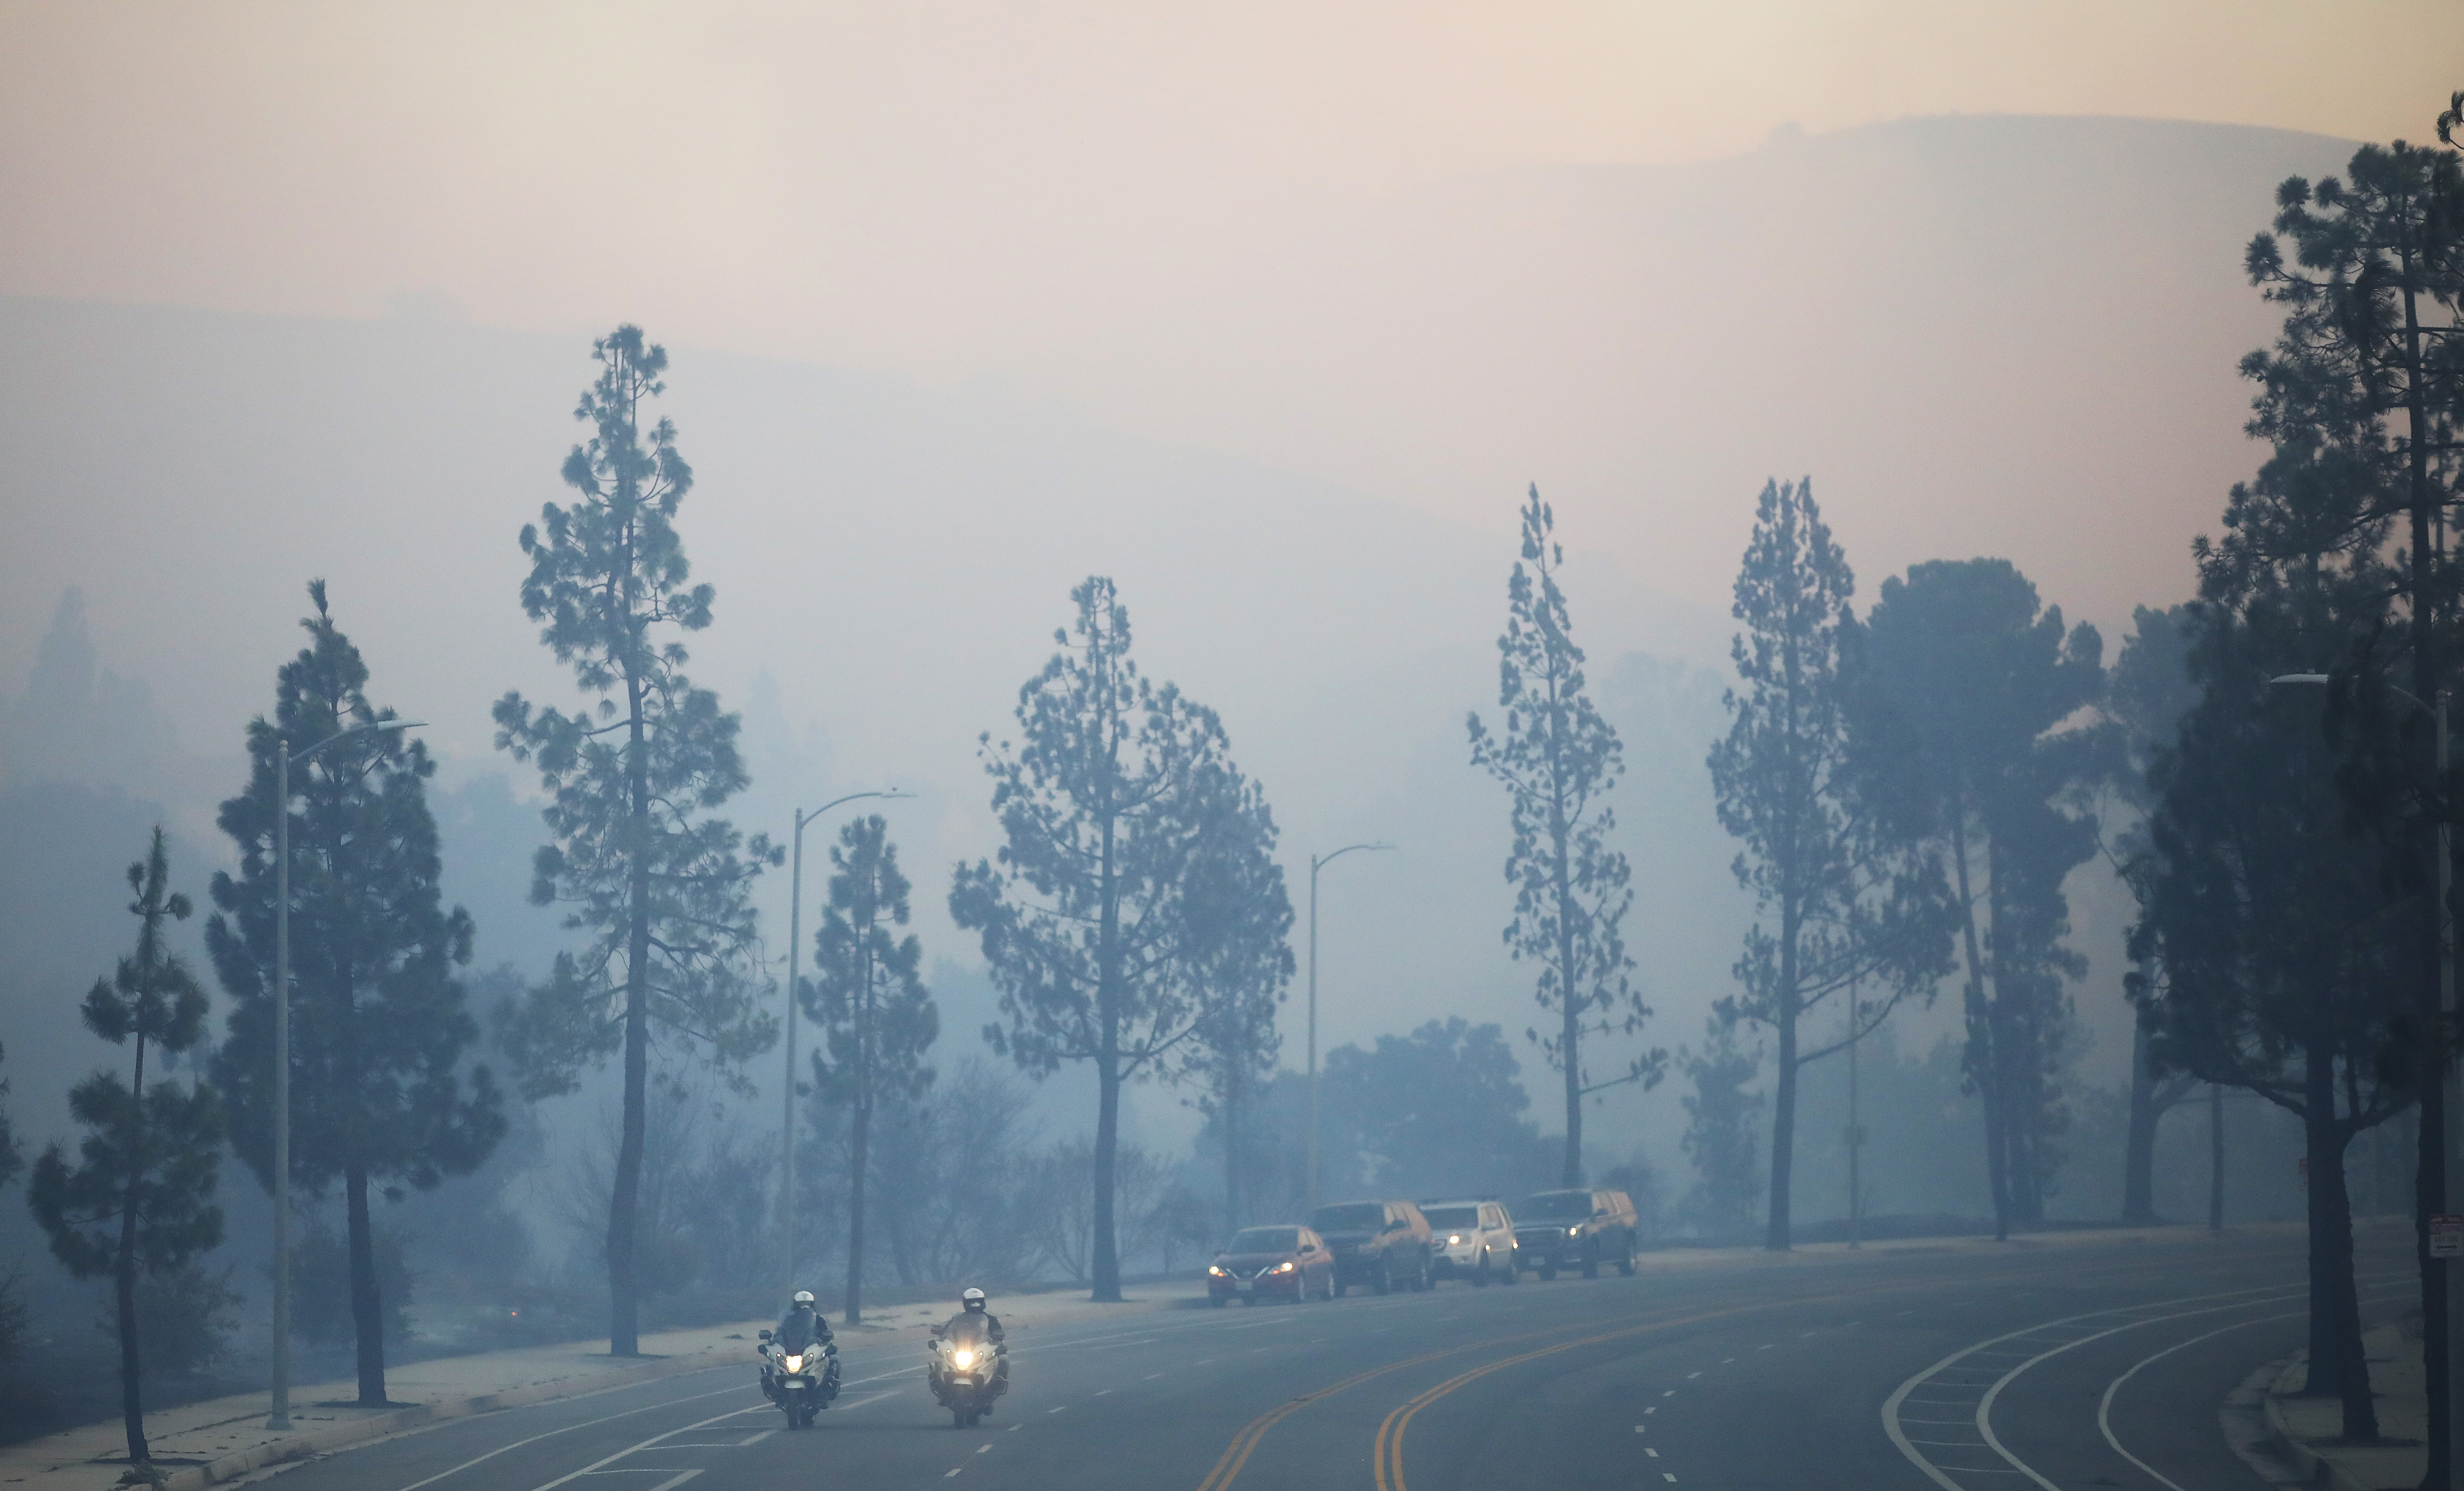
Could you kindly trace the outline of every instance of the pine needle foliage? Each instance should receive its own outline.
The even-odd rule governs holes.
[[[1621,741],[1587,691],[1583,650],[1573,640],[1568,603],[1558,580],[1565,556],[1553,534],[1553,514],[1534,485],[1520,515],[1520,557],[1509,574],[1507,625],[1499,640],[1501,722],[1493,731],[1476,712],[1467,716],[1472,760],[1507,788],[1513,837],[1504,874],[1515,890],[1514,911],[1502,935],[1513,958],[1539,964],[1534,1001],[1558,1019],[1549,1035],[1532,1026],[1526,1034],[1563,1079],[1566,1132],[1561,1185],[1582,1184],[1582,1099],[1601,1087],[1630,1081],[1655,1085],[1666,1072],[1667,1053],[1659,1047],[1630,1059],[1618,1077],[1594,1084],[1582,1051],[1585,1038],[1639,1034],[1652,1012],[1630,978],[1634,966],[1621,932],[1632,900],[1629,862],[1611,843],[1617,821],[1608,798],[1624,772]]]
[[[647,405],[665,391],[666,352],[630,324],[593,343],[601,371],[575,409],[593,433],[567,457],[561,474],[577,500],[544,506],[539,523],[522,528],[519,545],[532,563],[519,595],[543,642],[596,704],[565,713],[509,692],[494,706],[497,747],[537,765],[551,800],[542,813],[553,839],[534,859],[533,903],[565,907],[565,927],[587,935],[582,950],[559,955],[550,981],[501,1011],[502,1036],[528,1097],[572,1091],[582,1070],[622,1054],[624,1121],[607,1226],[611,1349],[620,1356],[639,1353],[635,1237],[651,1049],[708,1060],[739,1085],[741,1063],[777,1039],[777,1018],[763,1007],[752,881],[782,857],[762,834],[747,838],[713,812],[749,783],[737,743],[741,722],[682,671],[689,655],[678,636],[712,623],[715,588],[693,582],[674,520],[693,479],[667,417],[645,426]]]

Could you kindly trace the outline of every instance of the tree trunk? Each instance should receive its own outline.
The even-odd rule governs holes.
[[[2305,1393],[2339,1396],[2343,1410],[2343,1436],[2346,1442],[2372,1443],[2380,1436],[2364,1348],[2354,1274],[2350,1209],[2343,1170],[2346,1125],[2337,1117],[2333,1055],[2314,1047],[2305,1061],[2304,1115],[2309,1245],[2309,1367]]]
[[[1225,1234],[1238,1230],[1242,1223],[1239,1178],[1238,1085],[1237,1076],[1227,1087],[1222,1112],[1225,1149]]]
[[[2145,1029],[2134,1024],[2127,1136],[2125,1143],[2123,1200],[2121,1219],[2124,1224],[2150,1225],[2156,1221],[2152,1194],[2153,1152],[2160,1111],[2156,1103],[2156,1085],[2148,1054],[2148,1040]]]
[[[1770,1192],[1765,1248],[1771,1251],[1789,1251],[1793,1246],[1792,1226],[1793,1144],[1799,1084],[1797,1011],[1793,983],[1784,971],[1775,1022],[1778,1046],[1771,1137]]]
[[[1968,977],[1964,999],[1964,1014],[1969,1044],[1966,1065],[1977,1089],[1984,1124],[1991,1199],[1994,1212],[1997,1241],[2009,1239],[2010,1206],[1991,1015],[1986,1000],[1981,951],[1973,910],[1966,829],[1966,808],[1963,800],[1952,805],[1952,856],[1960,903]]]
[[[346,1221],[351,1308],[355,1333],[359,1403],[379,1406],[386,1401],[382,1302],[375,1269],[372,1223],[368,1204],[368,1175],[363,1166],[352,1165],[345,1169]]]
[[[610,1355],[627,1357],[639,1355],[637,1273],[638,1202],[646,1135],[648,1071],[648,969],[649,954],[649,806],[640,686],[627,678],[631,723],[628,760],[628,921],[625,1020],[622,1137],[611,1193],[606,1252],[610,1290]]]
[[[851,1147],[849,1176],[849,1218],[847,1267],[844,1319],[848,1326],[861,1325],[863,1269],[865,1245],[866,1199],[871,1110],[869,1103],[858,1104],[852,1117]]]
[[[2004,1114],[1996,1084],[1990,1074],[1980,1080],[1980,1098],[1985,1129],[1991,1198],[1994,1213],[1996,1240],[2009,1240],[2011,1211]],[[1978,1040],[1977,1032],[1982,1029],[1987,1046],[1987,1066],[1990,1070],[1991,1060],[1990,1015],[1974,1010],[1970,1016],[1971,1043]],[[1982,1004],[1981,997],[1971,990],[1971,1004]]]
[[[2224,1225],[2224,1181],[2225,1160],[2223,1090],[2221,1085],[2210,1084],[2210,1149],[2211,1168],[2208,1224],[2211,1231],[2221,1231]]]
[[[137,1245],[140,1199],[146,1164],[144,1150],[143,1076],[145,1039],[142,1032],[138,1035],[134,1064],[133,1121],[128,1146],[128,1182],[121,1203],[121,1235],[114,1272],[115,1301],[121,1358],[121,1402],[127,1453],[131,1468],[151,1462],[143,1429],[140,1375],[140,1337],[136,1308]]]
[[[1560,1184],[1569,1189],[1583,1184],[1582,1149],[1582,1126],[1580,1070],[1577,1056],[1580,1028],[1580,1020],[1570,991],[1565,991],[1562,1038],[1563,1042],[1565,1096],[1567,1111],[1567,1129],[1565,1152]]]
[[[1121,1082],[1117,1055],[1108,1049],[1098,1060],[1099,1108],[1094,1159],[1094,1206],[1092,1250],[1092,1297],[1096,1302],[1116,1303],[1122,1299],[1115,1225],[1114,1187]]]

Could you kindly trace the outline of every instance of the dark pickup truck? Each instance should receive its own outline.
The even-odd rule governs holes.
[[[1366,1283],[1380,1295],[1398,1285],[1423,1291],[1434,1286],[1430,1228],[1414,1201],[1389,1199],[1335,1203],[1318,1207],[1309,1219],[1312,1227],[1334,1253],[1336,1293],[1341,1294],[1352,1283]]]
[[[1586,1278],[1596,1278],[1602,1262],[1614,1263],[1621,1275],[1632,1276],[1639,1243],[1639,1218],[1630,1199],[1622,1190],[1573,1190],[1547,1191],[1528,1197],[1513,1208],[1518,1253],[1523,1266],[1535,1269],[1543,1279],[1553,1279],[1561,1268],[1579,1268]]]

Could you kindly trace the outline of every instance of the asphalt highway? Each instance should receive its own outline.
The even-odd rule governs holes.
[[[1561,1491],[1667,1486],[2003,1491],[2094,1486],[2183,1491],[2264,1484],[2224,1443],[2218,1406],[2256,1365],[2299,1348],[2304,1324],[2300,1239],[2292,1233],[2185,1233],[2154,1241],[1725,1260],[1703,1266],[1485,1288],[1446,1283],[1431,1292],[1297,1305],[1133,1313],[1012,1330],[1013,1390],[978,1428],[957,1431],[921,1383],[923,1332],[843,1335],[845,1392],[811,1430],[791,1433],[759,1392],[749,1343],[745,1364],[446,1424],[331,1456],[280,1473],[282,1491],[715,1491],[812,1486],[1009,1488],[1019,1491]],[[2392,1234],[2364,1241],[2365,1311],[2374,1322],[2405,1307],[2411,1268]]]

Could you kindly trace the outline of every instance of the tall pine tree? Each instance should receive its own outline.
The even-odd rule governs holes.
[[[167,925],[192,914],[187,895],[169,891],[165,834],[156,827],[145,857],[127,871],[140,929],[136,948],[86,994],[81,1012],[88,1030],[116,1045],[133,1045],[130,1077],[97,1071],[70,1091],[71,1115],[86,1130],[75,1167],[55,1140],[36,1161],[28,1198],[58,1261],[76,1278],[112,1277],[119,1346],[123,1426],[132,1481],[145,1479],[150,1457],[143,1427],[141,1334],[137,1316],[139,1275],[160,1276],[176,1271],[221,1241],[223,1216],[214,1203],[222,1138],[220,1107],[211,1087],[165,1080],[146,1086],[148,1047],[168,1055],[189,1049],[203,1033],[208,998],[184,961],[167,946]]]
[[[639,1354],[637,1235],[652,1043],[663,1041],[733,1068],[773,1043],[778,1020],[761,1007],[752,879],[782,857],[761,834],[747,840],[714,811],[749,783],[736,742],[741,722],[682,672],[688,652],[674,635],[710,625],[715,588],[693,584],[674,518],[693,480],[666,417],[645,427],[646,405],[664,391],[665,351],[627,324],[592,346],[602,371],[575,410],[593,433],[567,457],[561,474],[578,500],[548,505],[519,537],[532,567],[520,589],[524,614],[541,625],[541,640],[595,703],[567,713],[509,692],[494,707],[497,746],[537,764],[552,800],[542,814],[554,840],[534,860],[533,903],[566,907],[565,927],[589,934],[582,951],[560,954],[549,981],[505,1011],[503,1037],[533,1099],[572,1090],[582,1070],[621,1053],[624,1111],[606,1230],[611,1354]]]
[[[269,1191],[274,1190],[274,1068],[277,814],[291,813],[292,1179],[313,1198],[339,1183],[342,1194],[359,1401],[386,1402],[385,1327],[405,1302],[384,1299],[371,1194],[430,1189],[483,1163],[508,1128],[499,1094],[488,1066],[467,1064],[478,1033],[454,971],[470,960],[473,924],[465,910],[442,902],[440,838],[425,794],[435,768],[423,744],[403,731],[366,729],[398,716],[367,699],[368,669],[358,648],[335,623],[321,580],[308,586],[315,613],[301,621],[310,644],[277,670],[275,712],[248,726],[252,769],[246,790],[222,804],[218,822],[239,851],[239,872],[216,872],[206,939],[221,985],[234,1002],[211,1071],[230,1111],[234,1148]],[[296,754],[290,780],[297,805],[277,803],[277,750],[286,739]],[[300,760],[301,753],[354,726],[363,729]]]
[[[1734,593],[1733,616],[1747,626],[1731,647],[1740,684],[1725,695],[1732,728],[1708,759],[1722,824],[1746,844],[1732,866],[1738,882],[1756,896],[1758,914],[1734,971],[1745,991],[1720,1003],[1722,1017],[1770,1027],[1775,1055],[1766,1247],[1784,1251],[1792,1245],[1792,1188],[1800,1073],[1807,1064],[1843,1050],[1877,1028],[1904,998],[1930,998],[1935,982],[1948,968],[1954,910],[1940,865],[1928,843],[1931,813],[1901,753],[1859,736],[1859,633],[1851,606],[1855,579],[1805,483],[1767,483]],[[1802,1023],[1844,1002],[1850,1006],[1836,1034],[1807,1044]]]
[[[1566,597],[1558,582],[1564,551],[1553,536],[1553,512],[1540,499],[1534,485],[1521,513],[1520,558],[1509,574],[1507,627],[1499,639],[1501,724],[1493,732],[1475,712],[1467,719],[1473,761],[1507,787],[1513,838],[1504,873],[1516,891],[1514,913],[1503,934],[1513,957],[1540,965],[1533,998],[1557,1022],[1549,1035],[1526,1031],[1562,1078],[1566,1129],[1561,1185],[1582,1184],[1582,1101],[1596,1088],[1633,1080],[1654,1085],[1665,1071],[1666,1052],[1656,1048],[1630,1060],[1620,1076],[1592,1084],[1582,1049],[1585,1038],[1639,1032],[1651,1012],[1629,976],[1634,965],[1623,941],[1622,921],[1632,903],[1629,864],[1610,844],[1616,819],[1607,798],[1623,773],[1621,742],[1588,694],[1583,650],[1573,640]]]
[[[1926,562],[1886,581],[1867,623],[1868,647],[1880,694],[1911,735],[1957,901],[1966,972],[1967,1072],[1983,1108],[1997,1236],[2007,1237],[2012,1221],[2038,1221],[2061,1157],[2057,1142],[2068,1119],[2057,1077],[2075,1025],[2067,985],[2084,967],[2068,945],[2067,872],[2096,851],[2096,821],[2066,806],[2077,789],[2111,768],[2114,740],[2101,728],[2057,729],[2102,693],[2101,641],[2093,626],[2065,627],[2059,607],[2043,607],[2033,584],[2005,559]]]
[[[1072,591],[1075,624],[1054,633],[1061,649],[1020,691],[1017,743],[983,737],[981,751],[1004,841],[998,861],[959,866],[949,899],[954,921],[978,934],[1001,998],[1001,1020],[985,1036],[1027,1071],[1044,1076],[1065,1062],[1087,1061],[1097,1075],[1098,1107],[1093,1151],[1092,1292],[1097,1301],[1120,1298],[1116,1184],[1121,1088],[1132,1080],[1177,1081],[1189,1075],[1206,1039],[1211,1003],[1205,981],[1216,931],[1212,887],[1248,886],[1266,898],[1265,919],[1287,925],[1281,877],[1254,862],[1271,855],[1276,832],[1263,794],[1231,761],[1228,737],[1215,713],[1145,677],[1132,658],[1130,618],[1110,579],[1091,577]]]
[[[844,1110],[848,1126],[847,1239],[845,1319],[860,1325],[867,1243],[867,1194],[874,1120],[881,1107],[921,1100],[935,1075],[925,1059],[938,1033],[938,1012],[920,974],[922,948],[914,934],[897,935],[910,920],[910,883],[902,872],[883,817],[874,814],[847,824],[831,852],[832,873],[823,923],[816,932],[814,976],[798,994],[803,1010],[824,1031],[823,1048],[811,1054],[814,1080],[822,1095]]]

